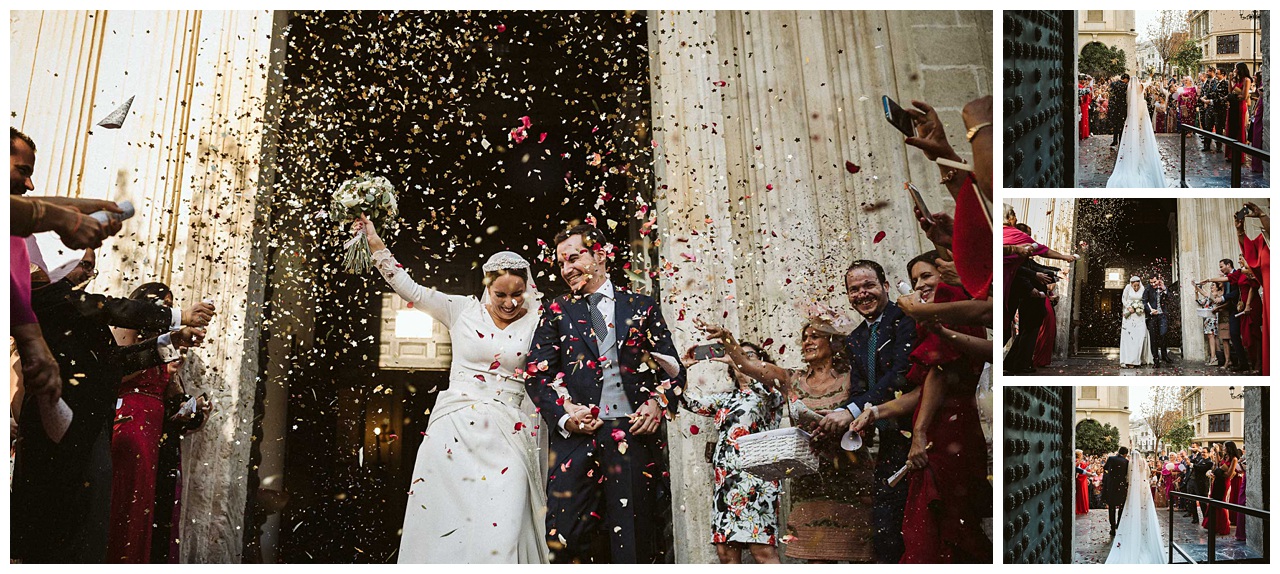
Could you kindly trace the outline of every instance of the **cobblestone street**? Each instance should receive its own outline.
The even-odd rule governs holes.
[[[1112,135],[1098,134],[1080,142],[1078,188],[1105,188],[1116,161],[1117,149],[1110,146]],[[1231,167],[1221,152],[1202,152],[1200,137],[1187,140],[1187,181],[1190,188],[1226,188],[1230,187]],[[1180,147],[1178,134],[1156,134],[1165,171],[1166,187],[1176,187],[1180,186]],[[1264,188],[1269,186],[1267,171],[1270,165],[1264,164],[1264,172],[1251,172],[1249,158],[1242,167],[1242,188]]]

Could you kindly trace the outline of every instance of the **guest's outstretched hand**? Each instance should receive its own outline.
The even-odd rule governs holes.
[[[877,409],[873,408],[868,408],[863,410],[861,414],[850,424],[850,430],[862,434],[877,420]]]
[[[837,437],[841,436],[854,420],[852,413],[847,409],[843,408],[838,408],[826,413],[824,417],[819,421],[818,426],[814,434],[815,438],[820,439],[828,437]]]
[[[950,249],[953,244],[954,220],[951,215],[944,212],[936,213],[927,218],[917,207],[913,206],[913,210],[922,230],[930,241],[936,245]]]
[[[909,470],[916,470],[925,468],[928,464],[927,451],[930,445],[927,438],[924,433],[920,432],[913,433],[911,446],[907,459],[907,466]]]
[[[912,100],[912,104],[916,109],[905,108],[904,110],[911,118],[916,128],[917,136],[905,138],[905,143],[921,150],[930,161],[935,161],[940,157],[954,160],[959,158],[947,139],[944,127],[937,113],[931,106],[924,102]]]

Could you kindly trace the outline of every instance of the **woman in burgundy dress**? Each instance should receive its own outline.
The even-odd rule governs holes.
[[[1265,117],[1266,98],[1264,89],[1265,85],[1262,71],[1256,74],[1256,88],[1255,93],[1256,97],[1253,101],[1253,110],[1249,130],[1249,144],[1253,147],[1260,149],[1266,149],[1263,134],[1263,125]],[[1260,155],[1250,155],[1251,170],[1259,173],[1263,171],[1264,162]]]
[[[126,376],[119,386],[119,403],[111,442],[112,480],[110,521],[107,561],[111,563],[149,563],[158,454],[164,419],[164,397],[170,385],[170,379],[180,360]],[[153,301],[157,304],[172,307],[173,297],[168,287],[160,283],[146,283],[131,293],[130,299]],[[116,329],[117,344],[128,345],[156,335],[125,329]]]
[[[982,327],[942,325],[932,321],[917,321],[917,346],[910,356],[911,366],[906,378],[917,387],[898,398],[865,410],[852,425],[852,429],[860,432],[876,420],[913,414],[912,445],[908,460],[910,487],[902,526],[905,549],[901,563],[991,563],[991,543],[981,528],[982,519],[991,514],[992,488],[986,473],[986,442],[981,426],[975,395],[983,364],[982,348],[989,358],[990,346]],[[898,299],[899,306],[909,315],[938,305],[970,299],[962,289],[942,282],[933,261],[937,253],[929,252],[908,263],[909,275],[916,284],[919,301],[911,294]]]
[[[1262,329],[1263,325],[1263,305],[1259,296],[1261,284],[1257,279],[1252,270],[1243,264],[1243,258],[1241,258],[1240,300],[1243,305],[1244,314],[1240,319],[1241,337],[1248,357],[1251,371],[1260,371],[1262,363],[1263,347]]]
[[[1218,458],[1211,472],[1210,498],[1224,502],[1228,501],[1228,496],[1236,465],[1236,459],[1231,457],[1230,453],[1224,453],[1219,459],[1216,453],[1210,456]],[[1205,528],[1209,528],[1209,512],[1213,513],[1215,517],[1215,535],[1227,535],[1231,533],[1230,514],[1226,508],[1216,508],[1207,512],[1201,524]]]
[[[1244,130],[1247,124],[1249,96],[1252,88],[1252,79],[1247,65],[1242,62],[1236,65],[1228,99],[1227,136],[1238,141],[1246,141]],[[1229,146],[1226,150],[1226,159],[1231,160],[1234,154]]]

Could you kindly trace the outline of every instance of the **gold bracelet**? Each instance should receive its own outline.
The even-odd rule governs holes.
[[[944,185],[952,181],[957,173],[958,169],[952,168],[940,179],[939,183]]]

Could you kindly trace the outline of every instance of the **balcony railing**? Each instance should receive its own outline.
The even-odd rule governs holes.
[[[1171,491],[1169,501],[1169,549],[1168,562],[1172,564],[1175,550],[1190,563],[1196,563],[1192,557],[1173,541],[1173,529],[1176,522],[1174,513],[1175,509],[1174,499],[1179,497],[1197,503],[1201,503],[1210,507],[1206,513],[1208,538],[1207,545],[1207,562],[1211,564],[1216,562],[1216,529],[1217,513],[1213,511],[1218,508],[1262,519],[1263,529],[1263,552],[1261,560],[1250,560],[1250,562],[1269,563],[1269,515],[1268,511],[1225,502],[1208,497],[1175,491]]]

